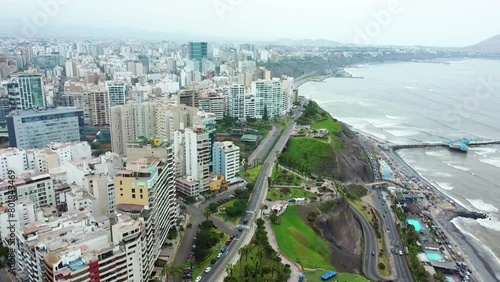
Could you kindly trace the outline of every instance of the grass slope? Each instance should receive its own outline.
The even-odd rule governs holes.
[[[277,237],[280,250],[288,257],[293,260],[299,259],[301,264],[306,268],[317,268],[332,269],[333,267],[329,262],[331,258],[331,251],[328,243],[314,232],[311,227],[304,222],[298,213],[297,206],[289,206],[287,210],[282,217],[280,225],[273,225],[273,227]]]
[[[364,277],[355,274],[343,273],[339,273],[336,277],[331,279],[331,281],[344,282],[368,282],[371,281]],[[316,271],[305,271],[304,273],[306,277],[308,282],[322,282],[321,276],[325,274],[330,271],[314,270]]]
[[[271,189],[270,189],[267,195],[267,199],[269,199],[273,201],[283,200],[287,200],[291,198],[305,198],[309,199],[313,198],[317,198],[317,195],[304,189],[296,188],[289,188],[290,192],[290,194],[286,194],[282,193],[282,189],[280,188],[273,188]]]
[[[308,138],[303,139],[298,139],[290,140],[287,146],[287,150],[282,157],[286,161],[288,166],[291,166],[289,162],[291,162],[302,165],[306,167],[312,172],[322,171],[322,168],[326,165],[331,165],[335,162],[331,145],[322,141]]]

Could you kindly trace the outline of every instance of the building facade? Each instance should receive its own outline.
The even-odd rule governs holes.
[[[128,97],[129,93],[129,89],[128,85],[122,82],[108,81],[106,81],[106,90],[108,91],[109,103],[109,108],[116,106],[125,105],[126,103],[126,98]]]
[[[219,174],[223,175],[226,180],[229,181],[234,178],[237,177],[240,171],[240,148],[232,142],[227,141],[225,142],[218,142],[214,143],[213,148],[213,172]]]
[[[55,109],[33,110],[17,111],[12,113],[6,117],[9,136],[10,147],[16,147],[26,149],[39,148],[43,148],[52,142],[60,142],[65,143],[85,140],[84,131],[85,128],[83,111],[75,108],[53,108]]]

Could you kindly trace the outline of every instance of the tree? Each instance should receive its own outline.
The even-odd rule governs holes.
[[[264,121],[268,121],[269,119],[267,106],[264,107],[263,119]]]
[[[212,213],[216,213],[218,208],[218,205],[215,203],[210,203],[208,207],[208,208]]]
[[[437,282],[438,281],[442,281],[442,282],[446,281],[446,278],[442,272],[438,271],[434,274],[434,277]]]
[[[207,221],[212,214],[212,210],[211,212],[210,207],[209,209],[208,207],[204,209],[204,215],[206,218]]]
[[[230,278],[233,278],[233,274],[234,266],[233,264],[228,264],[226,267],[226,271],[229,275]]]

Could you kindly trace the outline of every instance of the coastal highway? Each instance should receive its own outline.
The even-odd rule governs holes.
[[[249,201],[246,215],[243,215],[240,224],[241,226],[243,220],[247,219],[248,223],[238,237],[229,247],[226,253],[213,267],[211,271],[203,276],[203,281],[222,281],[226,271],[226,267],[242,246],[248,236],[253,236],[253,232],[255,228],[251,228],[254,224],[262,202],[263,202],[266,196],[268,188],[268,178],[272,170],[276,157],[276,152],[281,152],[285,146],[295,125],[295,121],[291,121],[290,123],[274,146],[271,152],[264,161],[259,175],[256,181],[254,189]]]
[[[281,128],[279,125],[273,124],[271,129],[268,133],[266,137],[259,145],[254,151],[251,155],[248,160],[248,165],[249,167],[253,167],[254,161],[258,161],[256,162],[259,163],[265,159],[265,158],[273,147],[279,137],[280,131],[281,133]]]
[[[391,248],[397,248],[403,251],[403,256],[396,253],[392,253],[395,268],[396,268],[397,276],[398,277],[397,281],[402,281],[407,282],[413,281],[412,275],[408,266],[406,254],[404,252],[404,246],[399,235],[395,222],[395,219],[391,216],[392,212],[390,209],[390,202],[385,201],[383,196],[381,190],[377,188],[376,191],[376,195],[374,198],[374,207],[379,213],[381,215],[383,232],[387,233],[386,240],[388,237]],[[389,256],[391,253],[388,252]]]
[[[363,271],[366,276],[371,279],[377,281],[386,281],[383,277],[378,274],[378,265],[377,260],[378,250],[377,237],[373,228],[366,218],[364,217],[362,213],[352,206],[350,207],[361,226],[364,235],[365,243],[365,250],[363,266]],[[373,252],[376,255],[372,255]]]
[[[386,203],[382,195],[380,190],[377,189],[374,199],[373,207],[378,211],[381,216],[383,223],[382,227],[384,232],[388,232],[386,239],[388,239],[392,248],[404,249],[403,245],[396,226],[395,219],[391,216],[390,203]],[[413,280],[407,261],[406,255],[401,256],[398,254],[392,254],[395,268],[398,279],[395,281],[411,282]],[[369,160],[374,170],[374,175],[376,180],[381,178],[380,177],[378,170],[379,165],[375,158],[371,153],[371,148],[377,151],[377,149],[370,140],[367,140],[364,136],[360,136],[359,140],[365,151],[370,156]],[[367,250],[367,254],[371,256],[371,252],[374,251],[377,257],[378,253],[377,238],[376,237],[374,242],[376,250]],[[375,258],[374,267],[378,267],[376,259]],[[387,255],[391,255],[390,251]],[[369,244],[367,240],[367,245]]]

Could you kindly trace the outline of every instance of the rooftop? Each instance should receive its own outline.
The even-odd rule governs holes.
[[[9,114],[9,116],[41,116],[49,114],[60,114],[74,112],[79,111],[83,112],[84,111],[75,107],[59,107],[57,108],[45,108],[28,110],[14,111]]]
[[[21,175],[21,176],[15,179],[14,180],[14,184],[17,188],[18,187],[38,181],[51,179],[51,178],[50,174],[44,173],[34,173],[26,172],[22,174]],[[0,182],[0,191],[3,191],[8,189],[11,184],[8,179],[6,179]]]

